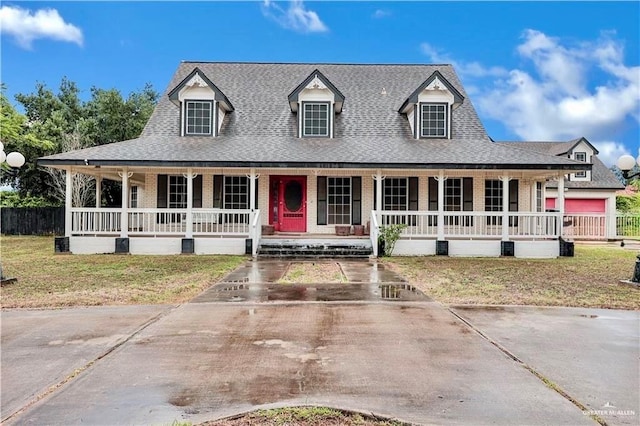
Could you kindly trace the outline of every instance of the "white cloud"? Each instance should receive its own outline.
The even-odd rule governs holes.
[[[472,62],[460,61],[453,59],[449,54],[438,49],[426,42],[425,42],[420,45],[421,52],[426,55],[432,63],[452,64],[457,72],[463,77],[487,77],[491,76],[496,77],[504,76],[508,73],[506,69],[497,66],[487,67],[475,61]]]
[[[302,33],[325,32],[329,30],[327,26],[323,23],[316,12],[311,10],[306,9],[302,0],[293,0],[289,2],[289,7],[286,9],[283,8],[274,1],[268,0],[264,0],[262,7],[263,14],[276,22],[283,27],[289,29]]]
[[[601,141],[593,143],[596,148],[599,152],[598,157],[602,162],[608,166],[615,164],[617,160],[621,155],[625,154],[629,154],[628,150],[621,144],[617,142],[607,141]]]
[[[605,33],[596,41],[584,42],[571,46],[562,45],[560,41],[535,30],[528,30],[523,33],[524,42],[516,49],[522,58],[531,62],[533,66],[531,71],[516,69],[510,71],[508,78],[492,82],[479,99],[480,110],[486,115],[499,121],[522,138],[530,140],[567,140],[585,135],[601,152],[600,156],[607,165],[613,164],[615,157],[625,152],[624,145],[610,140],[628,119],[640,121],[640,67],[628,67],[623,62],[623,44],[613,39],[610,34]],[[588,77],[592,71],[598,71],[606,76],[599,85],[589,87]]]
[[[381,19],[391,15],[391,12],[386,10],[381,9],[377,9],[372,15],[373,18],[377,19]]]
[[[14,37],[18,44],[25,49],[30,49],[34,40],[45,38],[75,43],[82,47],[83,41],[83,35],[81,30],[77,27],[69,23],[65,22],[56,9],[41,9],[34,12],[19,7],[9,6],[2,6],[0,9],[0,28],[1,32]]]
[[[453,64],[467,84],[474,87],[476,101],[483,116],[495,119],[524,140],[536,140],[563,141],[585,136],[600,152],[599,157],[608,165],[614,164],[616,157],[628,151],[623,144],[614,140],[616,135],[632,121],[636,127],[640,120],[640,66],[625,66],[623,41],[615,40],[615,32],[603,32],[598,40],[570,42],[549,36],[539,31],[528,29],[523,32],[521,42],[515,50],[523,61],[521,66],[508,71],[500,67],[491,67],[475,62],[456,61],[447,54],[427,43],[420,46],[423,53],[433,61]],[[594,84],[594,74],[598,80]]]

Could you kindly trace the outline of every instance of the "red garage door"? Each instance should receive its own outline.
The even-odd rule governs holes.
[[[605,199],[565,199],[565,214],[576,213],[598,213],[605,214],[606,201]]]

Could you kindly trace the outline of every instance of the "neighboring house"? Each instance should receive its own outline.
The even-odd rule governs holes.
[[[585,137],[566,142],[499,142],[506,145],[516,144],[521,147],[539,152],[568,158],[593,164],[591,170],[580,171],[566,175],[564,186],[564,202],[563,209],[565,216],[564,230],[563,234],[567,237],[591,239],[616,239],[616,192],[624,187],[611,171],[607,168],[597,156],[598,151]],[[550,211],[560,211],[557,182],[553,180],[546,183],[545,198],[545,210]]]
[[[68,187],[66,237],[57,241],[60,249],[80,253],[125,252],[140,253],[244,253],[247,248],[254,254],[261,243],[268,238],[262,231],[274,229],[276,234],[308,238],[336,233],[336,225],[369,229],[372,253],[377,255],[377,237],[380,227],[395,223],[407,224],[393,254],[439,254],[478,256],[558,257],[559,239],[562,234],[565,195],[596,182],[603,172],[595,149],[584,139],[564,144],[496,143],[490,139],[451,65],[369,65],[182,62],[139,138],[40,158],[41,165],[89,175],[123,182],[122,209],[72,206]],[[557,198],[554,212],[547,212],[551,198]],[[590,190],[577,198],[588,199],[598,190]]]

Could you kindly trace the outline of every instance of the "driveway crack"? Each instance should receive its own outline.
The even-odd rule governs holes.
[[[175,305],[153,316],[141,325],[125,338],[120,340],[114,345],[108,348],[98,356],[75,370],[60,381],[50,386],[45,390],[38,394],[31,400],[17,410],[0,420],[0,423],[4,423],[17,417],[22,414],[36,403],[51,395],[56,391],[65,386],[93,366],[99,361],[106,357],[125,344],[144,330],[182,305]]]
[[[584,413],[588,413],[591,411],[587,407],[554,382],[548,378],[531,366],[521,360],[513,353],[499,343],[488,336],[459,314],[447,306],[448,311],[467,326],[481,337],[497,348],[503,353],[528,371],[543,383],[547,387],[553,390],[566,399],[578,408]],[[589,417],[596,422],[603,426],[608,426],[604,419],[595,414],[589,414]]]

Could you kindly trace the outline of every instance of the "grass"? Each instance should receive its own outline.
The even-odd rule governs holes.
[[[324,283],[343,283],[347,281],[338,263],[334,262],[292,262],[283,276],[278,281],[278,283],[285,284],[301,284]]]
[[[392,420],[380,419],[370,416],[324,407],[289,407],[277,409],[261,410],[236,417],[222,420],[204,423],[203,425],[210,426],[260,425],[281,426],[287,425],[306,426],[337,425],[356,426],[400,426],[408,424]]]
[[[144,256],[122,255],[55,255],[53,237],[26,237],[2,236],[0,240],[0,250],[3,270],[6,276],[19,278],[17,282],[2,287],[2,308],[48,308],[72,306],[135,304],[168,304],[185,302],[216,282],[247,259],[241,256]]]
[[[640,289],[618,283],[622,279],[629,279],[633,274],[636,252],[613,246],[587,245],[576,244],[574,257],[565,257],[556,259],[476,258],[424,257],[386,258],[382,261],[391,269],[406,277],[411,283],[433,298],[445,304],[500,304],[627,309],[640,310]]]

